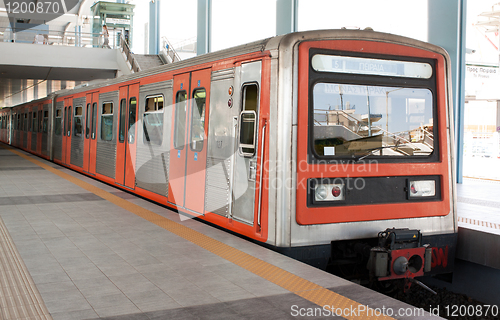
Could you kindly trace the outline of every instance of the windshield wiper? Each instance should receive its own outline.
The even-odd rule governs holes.
[[[366,153],[360,156],[356,157],[353,156],[355,162],[356,162],[360,161],[369,156],[373,154],[374,151],[382,150],[388,148],[397,148],[407,146],[406,144],[402,144],[396,143],[395,145],[383,146],[366,150]]]

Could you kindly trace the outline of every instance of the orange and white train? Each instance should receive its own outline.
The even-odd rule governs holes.
[[[457,222],[455,198],[452,106],[450,96],[450,59],[442,48],[423,42],[389,34],[356,30],[324,30],[288,34],[197,57],[92,85],[57,92],[45,98],[0,110],[0,139],[4,142],[125,190],[264,244],[300,260],[323,267],[345,268],[360,261],[367,266],[373,279],[384,280],[452,272],[457,237]]]

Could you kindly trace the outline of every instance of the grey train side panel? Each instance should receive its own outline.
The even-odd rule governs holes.
[[[116,156],[116,132],[118,116],[117,116],[119,93],[117,90],[112,92],[104,93],[99,94],[98,113],[98,126],[96,134],[97,136],[96,165],[96,172],[113,179],[115,178]],[[103,103],[113,102],[113,137],[111,141],[105,141],[101,139],[102,113],[102,109]]]
[[[71,161],[70,159],[71,164],[81,168],[83,167],[84,153],[84,134],[83,129],[85,122],[85,112],[82,112],[82,132],[79,136],[75,135],[76,132],[75,127],[73,127],[71,141]],[[83,110],[85,105],[86,97],[81,97],[83,98],[78,98],[73,100],[73,112],[75,112],[76,108],[81,106]],[[72,125],[75,126],[76,120],[73,113]]]
[[[229,96],[227,91],[230,86],[234,86],[235,76],[235,68],[212,72],[211,83],[211,97],[210,101],[208,137],[207,162],[205,196],[205,211],[212,212],[224,216],[229,216],[229,205],[231,200],[230,183],[231,185],[230,176],[235,141],[233,123],[233,117],[238,115],[237,110],[234,106],[232,108],[228,107]],[[235,93],[232,98],[237,101]]]
[[[139,108],[138,111],[138,127],[136,157],[136,186],[163,196],[168,196],[169,164],[171,129],[172,108],[171,104],[173,100],[173,80],[166,81],[140,86],[138,101]],[[161,146],[152,144],[145,140],[144,127],[144,116],[146,99],[150,96],[157,96],[162,94],[164,98],[163,106],[163,129],[162,142]]]
[[[53,146],[54,150],[54,159],[57,160],[62,161],[62,131],[61,129],[61,134],[58,135],[54,134],[54,140],[53,138],[54,144]],[[61,114],[64,107],[64,101],[59,101],[61,102],[56,102],[56,114],[53,115],[54,125],[56,121],[63,121],[61,120],[64,118],[60,118],[60,120],[57,119],[56,116],[58,110],[61,110]]]

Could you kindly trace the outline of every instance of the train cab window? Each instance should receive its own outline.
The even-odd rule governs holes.
[[[205,135],[205,120],[206,98],[206,89],[198,89],[193,92],[193,105],[191,119],[191,137],[190,146],[192,151],[198,152],[202,151],[204,143]]]
[[[174,148],[180,150],[184,149],[185,141],[186,118],[187,108],[187,91],[179,91],[176,96],[175,115]]]
[[[160,145],[162,144],[163,132],[163,119],[164,113],[163,108],[164,104],[164,100],[163,96],[155,96],[153,97],[147,97],[146,100],[144,117],[143,124],[144,135],[143,140],[144,144]]]
[[[128,127],[129,143],[134,143],[135,141],[135,128],[134,126],[136,122],[137,103],[137,99],[134,97],[132,97],[129,102],[129,118]]]
[[[256,134],[257,112],[258,108],[258,88],[257,84],[249,84],[244,86],[242,92],[243,96],[242,107],[242,111],[240,115],[239,149],[240,154],[246,157],[251,157],[255,154],[256,140],[255,136]]]
[[[49,113],[48,111],[44,111],[43,114],[43,133],[48,133],[48,121]]]
[[[35,112],[37,111],[33,112],[32,119],[32,132],[38,132],[38,125],[37,116],[37,112]]]
[[[57,109],[56,112],[55,130],[55,132],[56,135],[61,135],[62,131],[62,109]]]
[[[93,103],[92,108],[92,131],[91,135],[92,139],[95,139],[96,135],[96,131],[97,113],[97,103]]]
[[[74,123],[74,135],[80,137],[82,136],[83,125],[82,121],[83,117],[83,107],[81,106],[77,106],[76,108],[75,106]]]
[[[101,140],[107,141],[111,141],[113,137],[113,103],[109,102],[105,103],[104,102],[102,106],[101,121]]]
[[[119,142],[124,142],[125,138],[125,133],[126,109],[126,99],[122,99],[120,103],[120,108],[119,127]]]

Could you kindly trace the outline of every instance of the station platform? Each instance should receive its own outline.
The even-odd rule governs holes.
[[[441,319],[423,311],[292,259],[253,243],[193,219],[182,219],[177,213],[52,163],[0,143],[0,290],[1,319],[287,319],[323,319],[330,316],[320,306],[333,306],[342,319]],[[391,310],[392,317],[380,316],[380,310]]]

